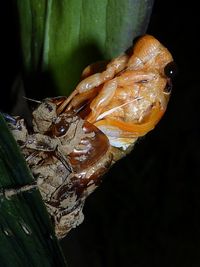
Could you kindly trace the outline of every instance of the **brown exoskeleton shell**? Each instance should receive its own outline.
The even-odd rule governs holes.
[[[106,136],[98,128],[74,114],[70,112],[69,113],[57,114],[57,103],[58,99],[46,99],[33,111],[33,132],[29,133],[24,123],[24,119],[16,118],[16,124],[10,124],[13,133],[20,146],[28,164],[37,182],[37,184],[48,210],[54,221],[56,234],[60,238],[64,237],[70,229],[75,227],[83,221],[83,215],[82,210],[85,199],[96,187],[101,182],[100,177],[106,172],[112,161],[112,155],[109,149],[110,145]]]

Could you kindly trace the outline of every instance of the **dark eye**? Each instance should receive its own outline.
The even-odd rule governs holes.
[[[165,75],[169,78],[174,78],[176,76],[177,72],[177,67],[174,61],[173,61],[169,63],[165,66],[164,71]]]
[[[59,137],[64,135],[66,132],[68,128],[68,127],[65,126],[67,125],[60,125],[56,127],[55,135]]]
[[[69,124],[64,120],[59,121],[61,122],[55,124],[53,128],[53,135],[57,137],[59,137],[64,136],[69,128]]]

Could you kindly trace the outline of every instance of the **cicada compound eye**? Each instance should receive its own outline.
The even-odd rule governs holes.
[[[177,72],[177,67],[175,62],[173,61],[169,63],[165,66],[164,70],[164,74],[165,72],[166,77],[170,78],[174,78],[176,76]]]
[[[68,130],[69,128],[69,124],[66,120],[62,119],[64,120],[61,120],[58,122],[54,124],[52,131],[54,136],[59,137],[64,136]]]

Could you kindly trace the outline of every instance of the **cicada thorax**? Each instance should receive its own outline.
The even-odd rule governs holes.
[[[110,147],[109,141],[106,135],[101,132],[97,127],[85,120],[80,115],[80,113],[73,109],[68,110],[67,107],[62,110],[62,104],[67,99],[64,97],[60,97],[58,98],[53,98],[49,100],[52,103],[56,104],[56,108],[60,113],[57,112],[57,118],[53,122],[51,126],[48,130],[46,134],[54,138],[59,138],[61,143],[61,153],[67,157],[71,167],[75,171],[73,172],[79,173],[83,170],[90,168],[104,156],[109,151]]]
[[[47,134],[54,138],[58,138],[59,144],[55,152],[55,156],[63,163],[70,172],[70,188],[76,193],[78,197],[82,197],[88,194],[88,188],[92,185],[97,186],[100,181],[100,173],[105,173],[109,167],[112,159],[109,148],[110,148],[109,142],[106,136],[96,127],[88,122],[83,120],[78,116],[70,112],[59,115],[57,119],[52,125]],[[57,200],[61,199],[62,192],[65,192],[64,187],[68,187],[69,190],[69,184],[65,185],[63,184],[62,188],[57,190],[58,195]]]

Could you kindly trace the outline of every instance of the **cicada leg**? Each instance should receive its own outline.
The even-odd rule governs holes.
[[[35,182],[31,183],[33,184],[24,185],[20,187],[16,188],[2,189],[0,191],[0,196],[2,195],[6,197],[8,199],[12,198],[11,197],[25,192],[38,188],[37,183]]]
[[[81,75],[81,80],[82,80],[96,73],[100,73],[106,70],[106,68],[109,63],[109,61],[99,61],[97,62],[96,62],[87,66],[83,71]]]
[[[128,61],[129,56],[124,54],[114,59],[108,64],[107,64],[105,69],[104,71],[95,73],[91,75],[89,74],[93,71],[98,70],[98,66],[99,62],[97,65],[89,66],[85,69],[83,73],[83,77],[84,79],[79,83],[75,89],[67,99],[59,106],[58,110],[58,114],[60,114],[66,107],[67,105],[69,110],[72,108],[72,104],[71,106],[70,103],[76,96],[96,89],[97,87],[110,80],[113,79],[114,76],[125,68]]]

